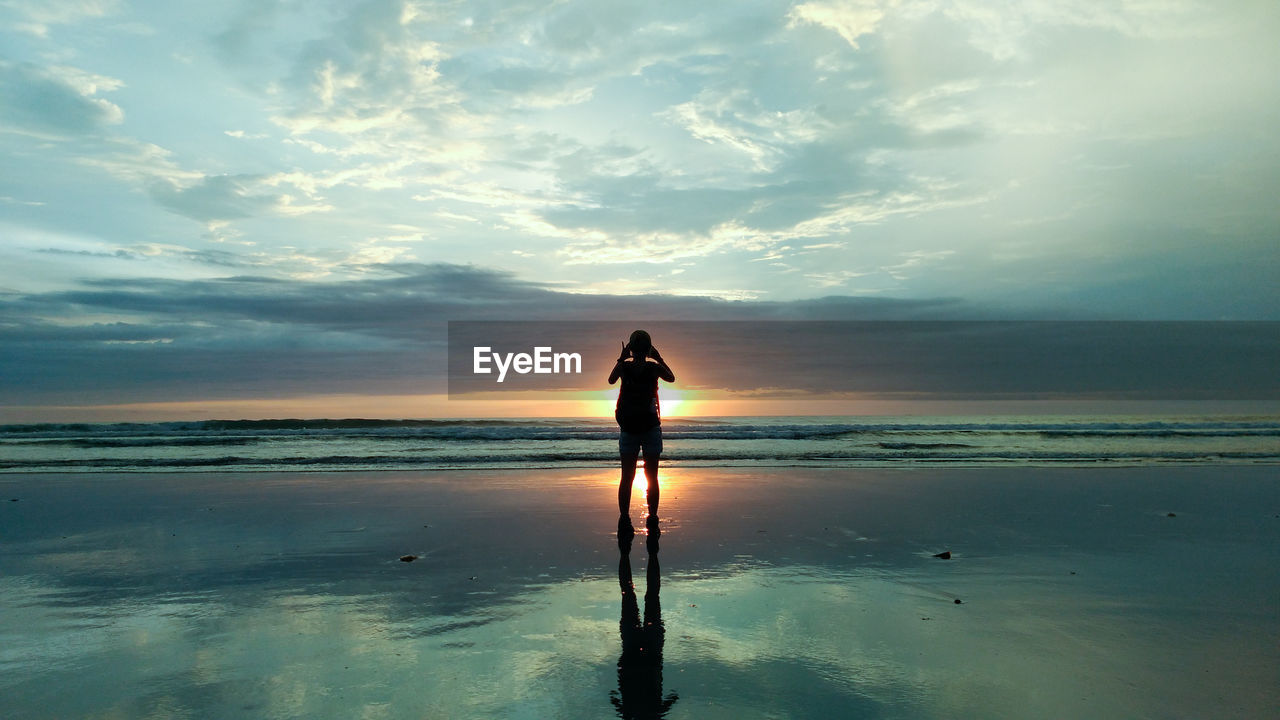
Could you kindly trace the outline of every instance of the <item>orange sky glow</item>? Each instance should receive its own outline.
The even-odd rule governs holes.
[[[446,395],[319,395],[273,398],[233,399],[93,405],[29,406],[0,406],[0,423],[121,422],[193,421],[214,419],[357,418],[401,419],[462,418],[612,418],[617,389],[595,391],[490,393],[488,397],[451,398]],[[742,416],[883,416],[910,415],[1115,413],[1170,412],[1193,414],[1209,412],[1273,412],[1270,403],[1173,401],[1018,400],[990,401],[899,400],[831,393],[820,396],[763,396],[663,387],[661,393],[663,415],[666,419]]]

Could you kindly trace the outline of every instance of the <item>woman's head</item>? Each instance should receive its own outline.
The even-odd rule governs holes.
[[[646,358],[652,345],[651,337],[645,330],[636,330],[631,335],[629,339],[629,344],[633,357],[640,359]]]

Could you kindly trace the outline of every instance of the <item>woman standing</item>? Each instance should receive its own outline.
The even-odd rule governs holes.
[[[643,330],[637,330],[631,334],[609,377],[609,385],[621,380],[615,414],[620,430],[619,448],[621,461],[621,477],[618,496],[620,515],[618,532],[631,531],[629,505],[638,457],[643,450],[645,476],[648,482],[647,499],[649,511],[648,525],[651,532],[657,532],[659,492],[658,470],[662,446],[660,411],[657,388],[659,379],[674,383],[675,376],[652,343],[651,337]]]

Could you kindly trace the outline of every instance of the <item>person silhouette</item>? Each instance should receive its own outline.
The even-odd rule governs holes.
[[[644,614],[642,620],[633,583],[630,559],[631,539],[620,534],[618,542],[620,551],[619,582],[622,593],[620,625],[621,653],[618,662],[618,689],[610,692],[610,699],[620,718],[627,720],[657,720],[664,717],[679,697],[675,692],[663,696],[662,678],[665,629],[661,614],[660,593],[660,568],[658,560],[658,535],[650,534],[647,539],[648,560],[644,601]]]
[[[675,377],[652,342],[650,335],[645,330],[635,330],[623,345],[621,353],[608,379],[610,385],[621,380],[614,416],[620,427],[619,448],[621,463],[621,476],[618,493],[619,511],[619,533],[631,531],[629,508],[638,457],[643,450],[644,470],[647,481],[648,524],[651,532],[657,532],[659,494],[658,473],[662,444],[658,381],[674,382]]]

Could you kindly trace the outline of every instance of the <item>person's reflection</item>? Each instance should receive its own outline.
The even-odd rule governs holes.
[[[618,541],[620,552],[619,581],[622,592],[620,631],[622,652],[618,662],[619,689],[610,693],[612,702],[620,717],[629,720],[663,718],[678,698],[674,692],[663,698],[662,683],[663,651],[665,630],[661,616],[660,595],[660,579],[658,530],[651,527],[646,543],[648,554],[643,622],[640,615],[630,564],[631,534],[620,532]]]

